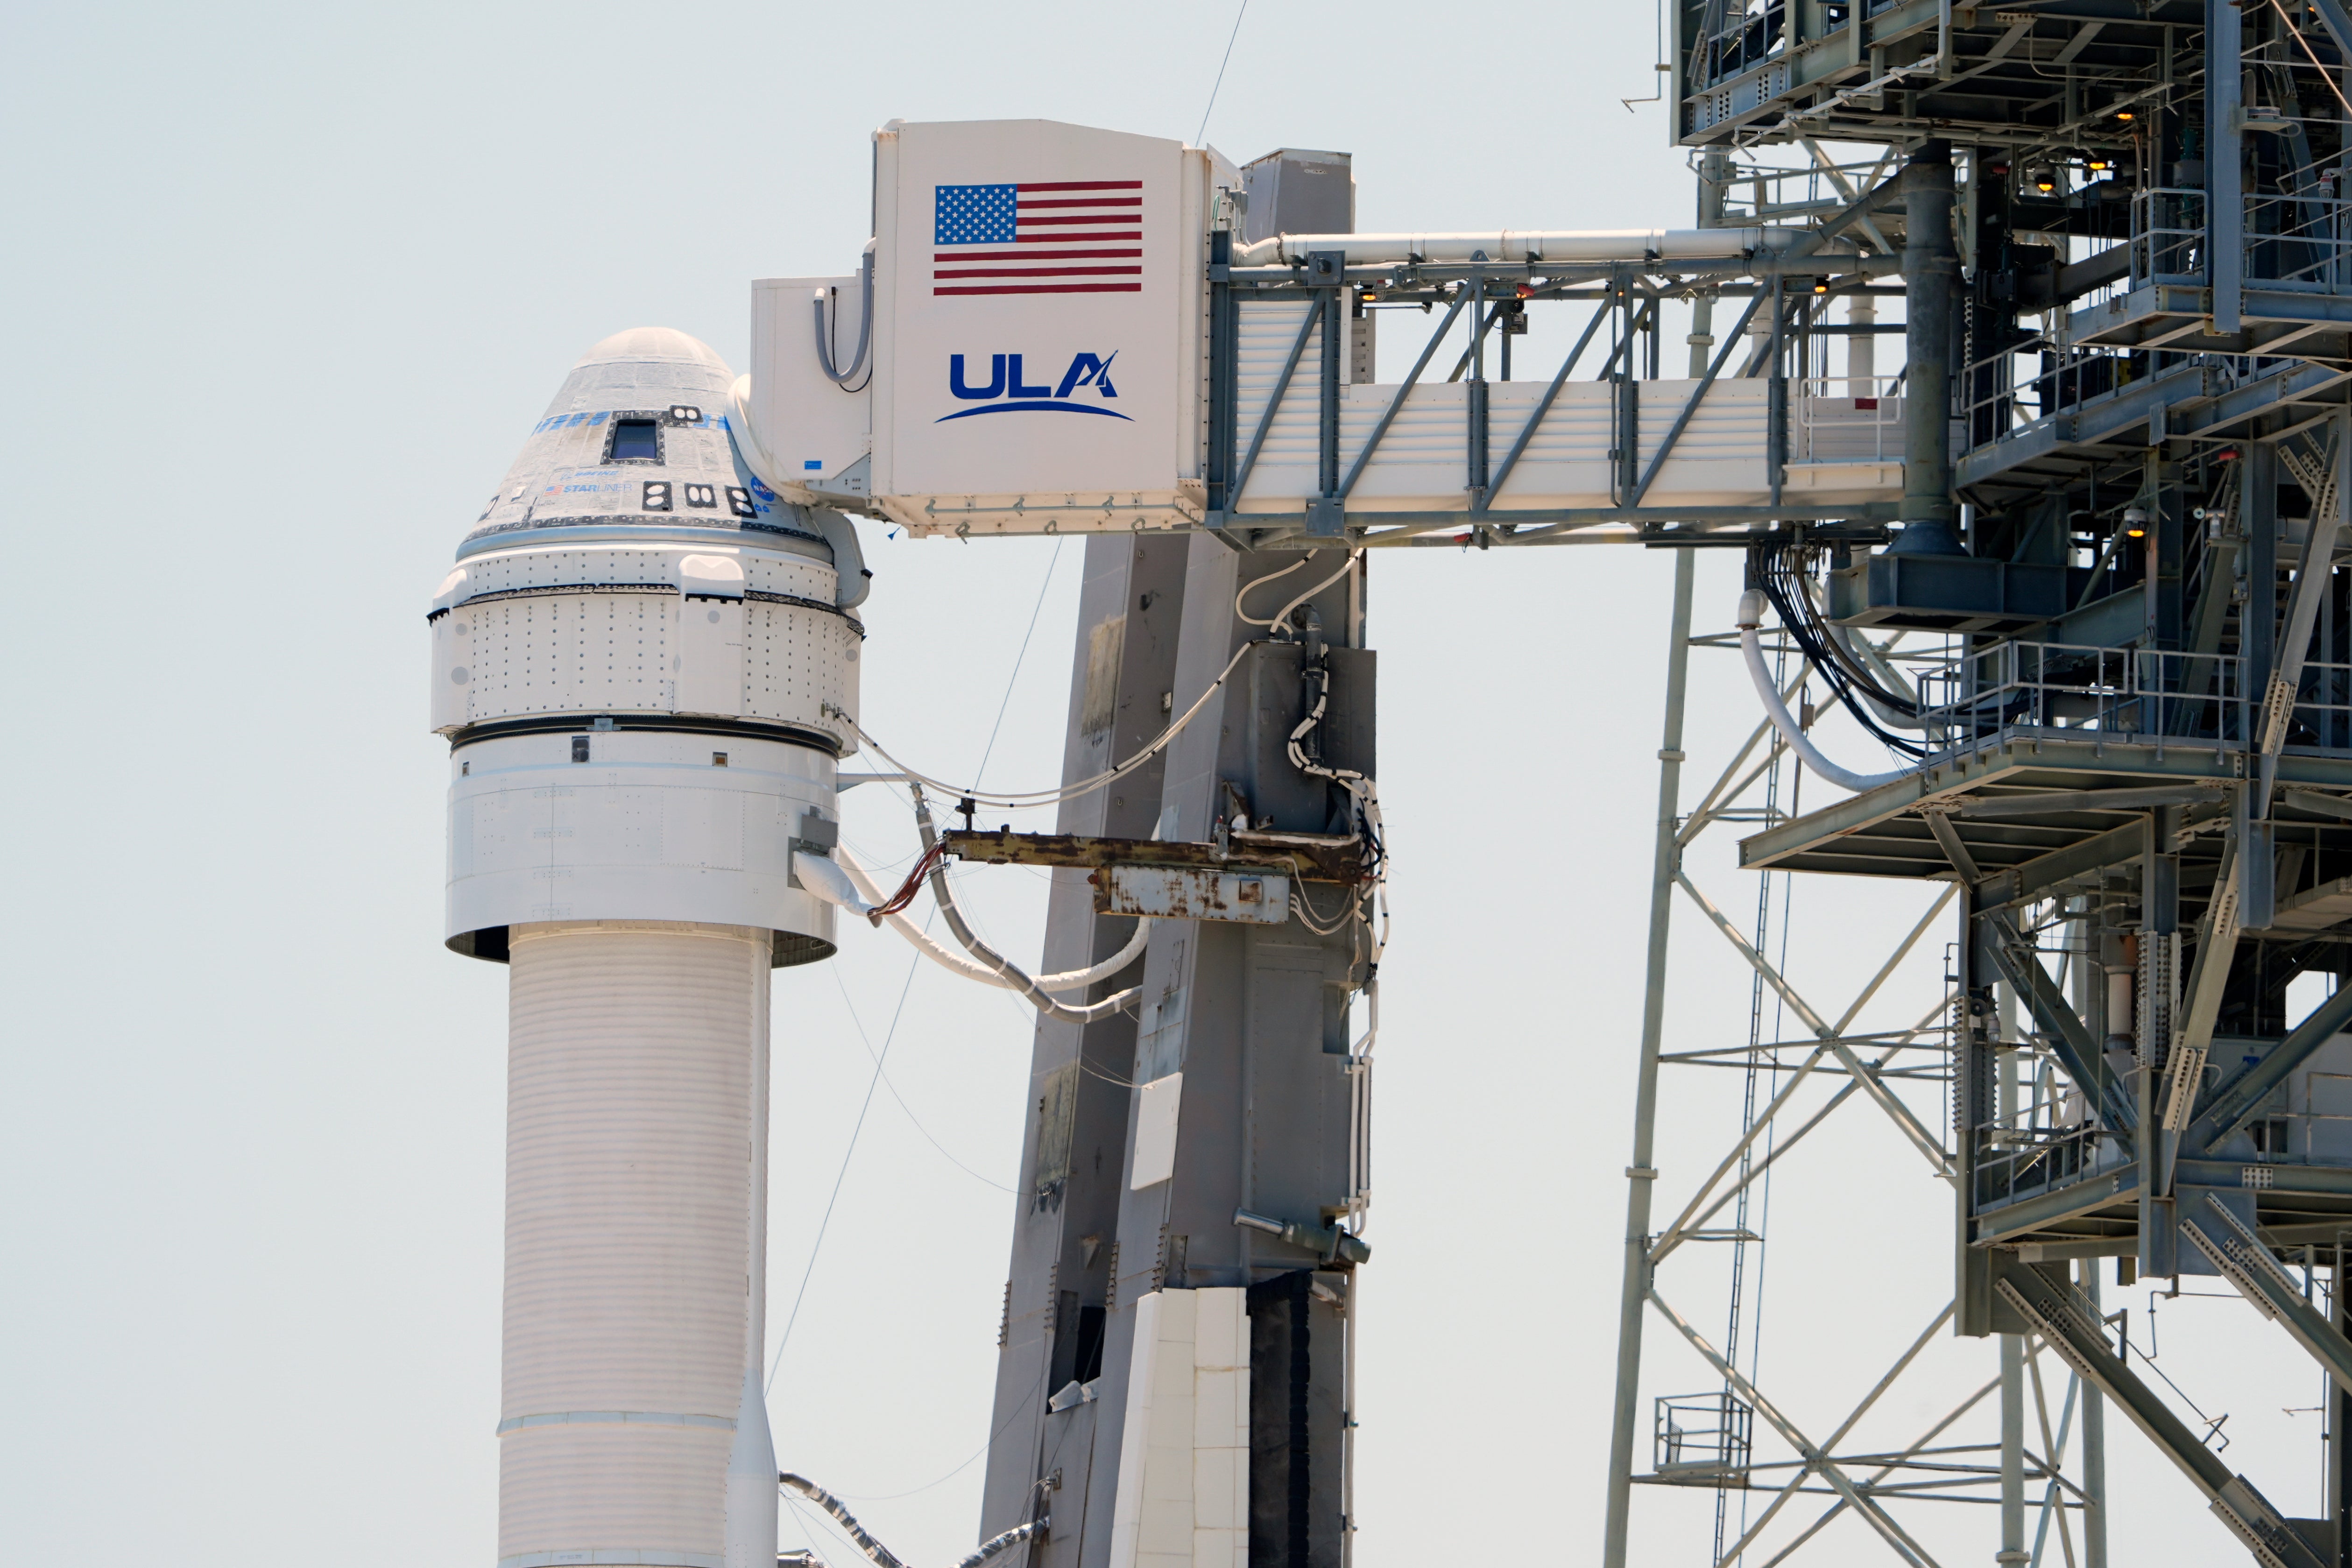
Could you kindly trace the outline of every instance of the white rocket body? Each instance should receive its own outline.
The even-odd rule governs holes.
[[[640,328],[600,342],[576,365],[441,585],[432,608],[434,728],[452,742],[446,942],[456,951],[510,963],[509,1078],[499,1568],[589,1563],[665,1568],[769,1568],[776,1557],[776,1466],[762,1394],[771,970],[831,955],[835,910],[793,878],[793,856],[824,856],[835,841],[836,760],[853,751],[860,625],[847,611],[865,589],[845,522],[783,503],[742,466],[727,426],[729,371],[708,348],[681,333]]]

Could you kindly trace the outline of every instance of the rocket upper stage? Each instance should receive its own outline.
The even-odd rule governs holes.
[[[864,573],[852,524],[834,511],[785,501],[748,468],[730,426],[731,373],[709,347],[674,330],[638,327],[602,341],[577,363],[464,543],[431,605],[433,727],[453,743],[447,940],[459,951],[502,960],[510,926],[537,921],[649,920],[709,923],[773,931],[779,963],[831,952],[834,909],[803,889],[790,869],[793,853],[823,854],[833,842],[835,762],[854,751]]]
[[[430,607],[432,727],[450,742],[446,942],[458,952],[511,963],[499,1568],[593,1563],[661,1568],[765,1568],[775,1561],[775,1464],[760,1381],[764,1315],[770,969],[831,954],[835,909],[802,887],[793,867],[829,855],[837,837],[836,762],[855,749],[864,569],[846,519],[782,499],[748,467],[730,425],[734,378],[709,347],[679,332],[641,327],[604,339],[576,363],[460,550]]]

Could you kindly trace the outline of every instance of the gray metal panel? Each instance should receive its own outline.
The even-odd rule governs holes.
[[[1241,174],[1248,205],[1242,220],[1245,243],[1280,234],[1330,234],[1353,232],[1355,196],[1350,153],[1283,149],[1244,164]]]
[[[1001,1350],[980,1532],[982,1539],[1047,1511],[1056,1519],[1055,1535],[1031,1549],[1031,1568],[1075,1568],[1088,1521],[1088,1466],[1096,1448],[1098,1405],[1048,1415],[1045,1401],[1077,1372],[1081,1335],[1108,1293],[1125,1154],[1136,1021],[1123,1014],[1084,1026],[1041,1019],[1033,1046],[1030,1105],[1008,1274],[1004,1344]],[[1162,706],[1172,688],[1187,547],[1179,537],[1099,535],[1087,539],[1063,768],[1065,783],[1089,776],[1143,749],[1168,721]],[[1084,870],[1054,871],[1043,963],[1046,972],[1080,968],[1117,952],[1134,931],[1129,918],[1096,914]],[[1063,804],[1058,832],[1148,837],[1159,816],[1162,762],[1154,762],[1113,786]],[[1093,988],[1096,996],[1133,980],[1133,972]],[[1039,1485],[1058,1469],[1064,1478],[1058,1492]]]
[[[1345,999],[1357,953],[1353,932],[1318,938],[1296,920],[1282,928],[1172,921],[1155,927],[1145,963],[1137,1081],[1183,1072],[1174,1175],[1123,1195],[1118,1223],[1119,1276],[1108,1335],[1084,1563],[1106,1562],[1136,1299],[1151,1289],[1248,1285],[1316,1266],[1315,1255],[1232,1222],[1236,1207],[1314,1225],[1347,1202],[1349,1121]],[[1161,824],[1165,838],[1208,841],[1234,784],[1256,816],[1272,811],[1280,828],[1319,832],[1329,816],[1324,784],[1301,778],[1287,758],[1287,738],[1305,712],[1299,648],[1293,643],[1252,650],[1170,751]],[[1174,702],[1180,712],[1208,688],[1244,643],[1267,634],[1234,617],[1236,594],[1298,561],[1295,552],[1239,553],[1207,534],[1191,537]],[[1333,661],[1335,687],[1347,689],[1332,759],[1371,757],[1371,661],[1357,653]],[[1269,617],[1299,590],[1334,574],[1343,556],[1334,548],[1245,597],[1245,612]],[[1316,594],[1311,605],[1336,641],[1360,624],[1360,597],[1345,575]],[[1316,1318],[1317,1364],[1345,1365],[1344,1320]],[[1337,1456],[1344,1435],[1336,1406],[1313,1417],[1313,1447]],[[1318,1486],[1313,1507],[1336,1518],[1339,1496]]]

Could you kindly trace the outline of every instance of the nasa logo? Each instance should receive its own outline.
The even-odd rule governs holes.
[[[1046,411],[1103,416],[1124,420],[1129,416],[1093,402],[1072,401],[1072,394],[1090,386],[1101,399],[1114,399],[1118,395],[1108,374],[1116,353],[1107,358],[1085,352],[1076,354],[1057,384],[1027,384],[1024,379],[1024,354],[992,354],[987,383],[975,386],[967,374],[965,354],[950,355],[949,389],[958,400],[982,405],[945,415],[935,423],[987,414],[1014,411]]]

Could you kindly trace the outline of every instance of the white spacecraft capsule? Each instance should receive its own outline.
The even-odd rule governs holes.
[[[743,465],[728,426],[730,371],[707,346],[676,331],[635,328],[600,342],[577,363],[459,552],[430,608],[433,729],[451,742],[446,942],[453,950],[511,966],[499,1568],[585,1563],[690,1568],[771,1568],[776,1553],[776,1468],[760,1384],[763,1349],[770,970],[831,955],[835,910],[794,878],[794,858],[827,857],[836,836],[835,763],[854,750],[864,570],[845,519],[783,502]]]

